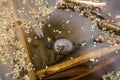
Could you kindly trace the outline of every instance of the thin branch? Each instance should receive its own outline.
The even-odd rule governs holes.
[[[82,4],[90,5],[93,6],[97,7],[101,7],[106,5],[106,2],[100,2],[98,3],[90,1],[86,1],[74,0],[69,0],[67,1],[76,2]]]
[[[90,1],[86,1],[76,0],[60,0],[55,4],[60,4],[58,3],[62,4],[66,2],[68,2],[79,3],[80,5],[84,5],[82,4],[92,6],[99,8],[100,10],[104,10],[103,7],[106,6],[107,3],[105,2],[100,2],[98,3]]]
[[[120,35],[120,25],[118,25],[114,23],[103,20],[99,22],[98,21],[99,28],[102,29],[106,30],[110,30],[114,31],[117,35]]]

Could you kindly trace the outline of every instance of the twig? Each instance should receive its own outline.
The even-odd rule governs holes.
[[[88,53],[85,55],[83,55],[79,57],[72,60],[67,61],[53,66],[49,67],[46,69],[44,69],[40,70],[36,73],[38,77],[43,78],[44,78],[51,75],[59,72],[70,68],[81,64],[88,61],[88,60],[92,58],[96,58],[104,56],[111,53],[112,52],[116,50],[120,49],[120,46],[114,46],[116,47],[108,48],[103,48],[92,52]]]
[[[106,2],[102,2],[96,3],[97,2],[88,1],[76,0],[57,0],[59,1],[55,4],[62,3],[66,2],[64,1],[76,2],[82,4],[84,4],[94,6],[105,6],[106,4]]]
[[[63,3],[58,3],[58,9],[69,9],[76,12],[80,12],[78,13],[82,16],[84,16],[93,21],[93,20],[97,19],[99,19],[99,21],[97,20],[99,22],[101,20],[109,20],[110,18],[106,16],[108,15],[106,15],[102,12],[100,11],[102,10],[98,9],[100,8],[92,5],[84,4],[80,4],[77,2],[70,1],[66,1]]]
[[[120,26],[114,23],[103,20],[98,23],[99,27],[100,28],[104,30],[111,30],[117,34],[120,35]]]
[[[18,39],[21,43],[25,49],[25,51],[27,55],[26,60],[26,64],[32,63],[31,62],[30,58],[29,53],[26,42],[25,43],[25,39],[22,31],[21,25],[21,21],[17,21],[15,22],[16,30],[16,34]],[[15,20],[18,18],[16,12],[16,11],[13,0],[9,0],[9,4],[12,9],[13,9],[13,13],[14,19]],[[32,68],[32,70],[28,71],[28,74],[31,80],[36,80],[35,73],[31,65],[30,68]]]
[[[74,0],[69,0],[67,1],[76,2],[82,4],[90,5],[93,6],[97,7],[101,7],[106,5],[106,2],[95,3],[95,2],[90,1],[86,1]]]
[[[55,4],[60,4],[58,3],[63,4],[66,2],[68,2],[79,3],[81,5],[87,5],[99,8],[100,10],[104,10],[103,7],[108,3],[104,2],[100,2],[98,3],[90,1],[86,1],[76,0],[60,0]]]

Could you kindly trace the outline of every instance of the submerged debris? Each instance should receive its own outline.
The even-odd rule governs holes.
[[[103,42],[104,41],[104,37],[103,36],[99,36],[95,38],[94,41],[97,42]]]

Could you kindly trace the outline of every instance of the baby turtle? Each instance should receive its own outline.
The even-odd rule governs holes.
[[[48,47],[49,49],[53,50],[58,54],[63,55],[71,53],[71,52],[80,47],[80,45],[74,43],[74,42],[67,38],[61,38],[54,40],[53,44],[49,44]]]
[[[60,54],[64,54],[69,53],[73,51],[75,47],[75,44],[70,40],[66,38],[59,38],[61,39],[57,39],[54,43],[54,47],[53,45],[55,51]]]
[[[83,46],[81,45],[84,43],[78,44],[76,43],[67,38],[62,37],[62,38],[57,39],[53,38],[53,43],[49,44],[48,45],[48,49],[54,50],[55,52],[54,59],[58,59],[56,58],[60,55],[61,56],[65,56],[72,53],[73,52]]]

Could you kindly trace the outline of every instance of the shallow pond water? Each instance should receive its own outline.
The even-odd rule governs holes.
[[[30,54],[32,62],[36,70],[36,71],[50,66],[63,62],[72,58],[76,58],[77,57],[93,51],[104,47],[109,46],[109,44],[105,41],[102,43],[94,43],[94,38],[98,36],[104,36],[104,35],[98,27],[95,27],[93,31],[93,26],[90,20],[82,16],[79,16],[79,14],[71,11],[66,11],[58,9],[57,9],[51,13],[50,18],[45,20],[45,25],[43,26],[41,35],[44,34],[44,37],[35,39],[35,37],[34,39],[35,33],[32,33],[28,35],[25,34],[26,37],[31,35],[33,43],[28,43],[29,48],[28,49],[30,50]],[[54,58],[54,55],[57,53],[52,50],[48,49],[47,46],[49,44],[49,40],[52,43],[59,38],[61,38],[62,37],[67,38],[76,43],[77,44],[81,44],[79,43],[85,42],[86,46],[84,47],[79,48],[71,53],[72,54],[63,57],[59,56],[59,54],[57,58]],[[80,80],[102,80],[101,76],[109,72],[114,71],[120,70],[119,65],[120,67],[120,63],[119,60],[118,60],[113,63],[109,65],[102,68],[103,69],[98,70],[92,74],[89,75],[79,79]],[[101,0],[107,2],[107,6],[105,8],[105,13],[107,14],[111,14],[111,18],[116,21],[120,21],[119,20],[115,20],[115,16],[119,14],[120,14],[120,1],[118,0]],[[10,78],[6,78],[5,75],[6,72],[10,70],[11,70],[11,65],[8,64],[8,66],[2,66],[0,62],[0,78],[2,75],[2,80],[10,80]],[[15,1],[15,4],[17,9],[21,9],[22,7],[26,7],[26,12],[29,10],[26,5],[21,5],[21,2],[17,1]],[[48,7],[54,6],[56,2],[56,0],[48,0]],[[30,20],[32,19],[30,14],[29,14],[23,18],[30,19]],[[39,23],[39,22],[33,19],[32,21],[37,24]],[[105,56],[104,59],[108,58],[110,56]],[[35,8],[32,4],[32,3],[29,4]],[[89,66],[93,64],[87,64]],[[65,79],[67,80],[67,78],[63,78]]]

